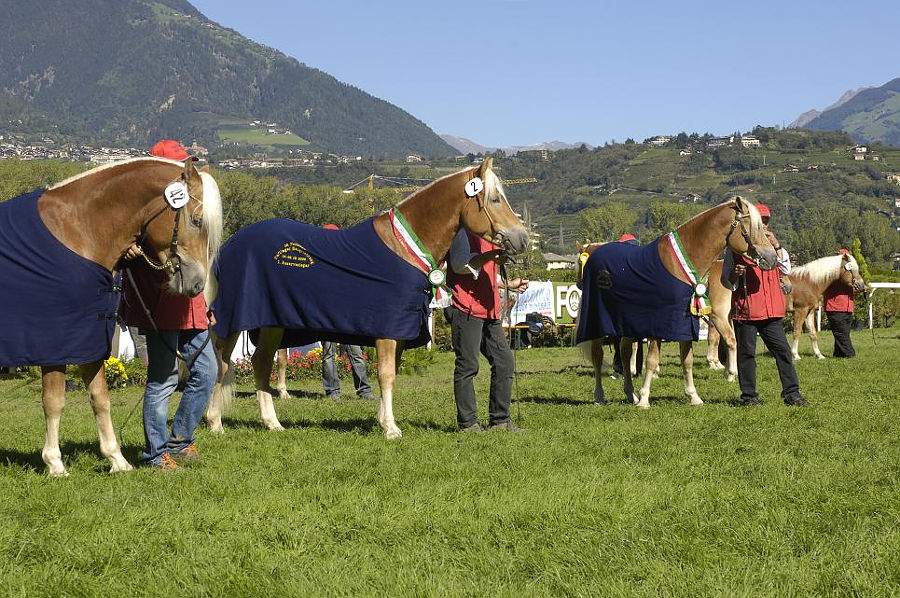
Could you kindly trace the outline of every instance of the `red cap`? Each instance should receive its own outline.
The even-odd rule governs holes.
[[[333,230],[339,230],[338,226],[332,223],[328,223],[323,226],[324,229]]]
[[[150,150],[150,155],[165,158],[182,161],[189,159],[197,160],[197,158],[189,154],[181,143],[177,141],[169,139],[165,139],[156,143]]]
[[[845,254],[849,255],[850,252],[845,248],[841,248],[839,251],[840,254]]]
[[[630,240],[636,240],[636,239],[633,234],[626,233],[621,236],[618,240],[618,242],[626,242]]]
[[[770,210],[768,206],[762,203],[756,203],[756,207],[761,217],[770,217],[771,215]]]

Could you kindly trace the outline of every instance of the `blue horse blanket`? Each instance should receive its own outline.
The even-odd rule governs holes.
[[[608,335],[625,336],[635,338],[656,338],[677,341],[696,341],[699,337],[699,319],[689,312],[693,288],[668,272],[659,257],[658,240],[648,245],[636,246],[624,243],[609,243],[596,249],[585,264],[577,337],[579,343]]]
[[[44,190],[38,190],[5,202],[0,202],[0,366],[82,364],[102,360],[109,357],[120,291],[110,272],[98,264],[76,254],[55,238],[38,215],[38,201]]]
[[[239,331],[270,327],[285,328],[281,347],[298,346],[321,340],[371,346],[380,338],[403,340],[410,347],[421,346],[430,340],[427,322],[431,297],[431,287],[424,273],[406,262],[387,247],[376,233],[372,219],[346,230],[329,230],[286,219],[269,219],[238,230],[222,247],[214,266],[219,286],[212,308],[216,318],[215,333],[223,338]]]

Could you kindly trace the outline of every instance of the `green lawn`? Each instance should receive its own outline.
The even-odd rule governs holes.
[[[592,374],[577,349],[518,350],[513,412],[529,432],[465,435],[455,432],[451,354],[441,353],[426,376],[400,376],[395,410],[404,438],[385,442],[374,419],[376,404],[346,395],[340,404],[325,400],[318,380],[289,384],[294,397],[276,403],[285,432],[269,433],[259,427],[255,400],[245,387],[226,418],[227,434],[218,437],[201,428],[197,441],[204,460],[174,475],[143,469],[111,476],[99,454],[92,415],[84,397],[73,394],[62,422],[63,457],[72,476],[48,480],[40,458],[43,424],[38,388],[21,380],[0,380],[2,459],[0,470],[0,594],[8,596],[693,596],[895,596],[900,594],[900,335],[893,329],[878,331],[877,346],[868,331],[852,334],[860,357],[850,361],[804,359],[798,363],[801,386],[813,409],[788,408],[781,404],[773,360],[760,356],[761,409],[736,408],[737,388],[698,362],[697,386],[707,405],[698,409],[686,405],[673,345],[665,345],[662,375],[654,384],[649,412],[620,403],[622,381],[605,379],[608,406],[591,405]],[[136,388],[115,392],[113,417],[128,458],[136,464],[143,441],[139,413],[127,419],[141,392]],[[487,376],[477,378],[481,412],[486,412]],[[821,334],[822,351],[830,354],[831,334]]]
[[[219,139],[224,142],[229,141],[264,147],[287,146],[289,147],[310,145],[308,141],[294,134],[267,134],[265,127],[251,127],[244,125],[224,125],[219,128],[218,133]]]

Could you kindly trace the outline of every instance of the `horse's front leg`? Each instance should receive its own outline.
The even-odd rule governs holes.
[[[650,392],[652,381],[659,365],[660,360],[661,340],[651,338],[648,342],[648,350],[645,375],[643,384],[640,390],[640,396],[635,398],[635,402],[636,406],[642,409],[649,409],[650,406],[649,401]]]
[[[590,341],[590,357],[594,372],[594,403],[599,404],[605,404],[605,399],[602,384],[602,375],[603,351],[602,340],[598,338]]]
[[[718,356],[718,350],[719,344],[722,339],[718,331],[718,325],[713,323],[713,320],[711,316],[708,329],[707,346],[707,355],[706,357],[709,368],[715,370],[721,370],[725,368],[724,364],[721,363]]]
[[[59,446],[59,426],[62,411],[65,405],[65,365],[60,366],[42,366],[42,403],[45,416],[45,444],[41,454],[51,477],[60,477],[69,475],[65,468],[61,458],[61,452]]]
[[[793,315],[794,323],[792,348],[793,360],[801,360],[801,357],[799,353],[799,345],[801,334],[802,336],[803,323],[805,319],[805,315],[800,308],[795,307],[795,310]]]
[[[825,356],[821,352],[818,345],[818,334],[815,322],[815,308],[808,313],[806,318],[806,322],[814,355],[819,359],[825,359]]]
[[[704,404],[697,392],[694,384],[692,368],[693,366],[693,343],[689,341],[680,341],[679,346],[683,372],[684,392],[689,397],[691,406],[700,406]]]
[[[101,454],[111,462],[110,473],[126,471],[131,471],[133,468],[124,457],[121,452],[115,433],[110,414],[110,399],[103,362],[100,361],[80,366],[80,373],[83,381],[89,392],[90,400],[98,428]]]
[[[707,357],[709,363],[711,355],[720,366],[712,369],[725,369],[725,377],[727,381],[731,382],[735,380],[737,374],[736,355],[736,340],[733,328],[729,319],[714,311],[710,314],[709,343],[709,347]],[[727,368],[718,361],[718,344],[724,340],[728,349],[728,359]],[[716,345],[714,349],[712,340],[715,336],[716,341]]]
[[[288,356],[287,355],[287,349],[278,349],[276,354],[277,368],[277,375],[276,388],[278,391],[280,399],[287,399],[290,397],[286,387],[286,372]]]
[[[283,336],[283,328],[261,328],[257,345],[251,360],[253,367],[254,378],[261,419],[269,430],[280,431],[284,429],[278,419],[274,408],[273,391],[270,383],[274,357]]]
[[[403,342],[390,339],[377,339],[376,346],[378,378],[381,394],[381,398],[378,413],[378,421],[382,428],[387,439],[394,439],[399,438],[403,435],[394,418],[392,400],[397,368],[403,348]]]
[[[232,354],[240,333],[235,333],[224,339],[218,337],[210,330],[211,338],[215,351],[218,368],[217,381],[208,405],[206,413],[206,419],[211,431],[215,433],[224,433],[222,418],[224,411],[233,397],[233,384],[234,372],[229,359]]]

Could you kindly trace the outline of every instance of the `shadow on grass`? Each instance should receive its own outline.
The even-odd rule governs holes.
[[[288,390],[289,398],[308,399],[320,399],[324,398],[324,394],[321,392],[314,392],[299,390]],[[234,392],[235,399],[256,399],[256,391],[249,391],[243,390]],[[278,399],[278,393],[277,390],[272,393],[275,398]]]

